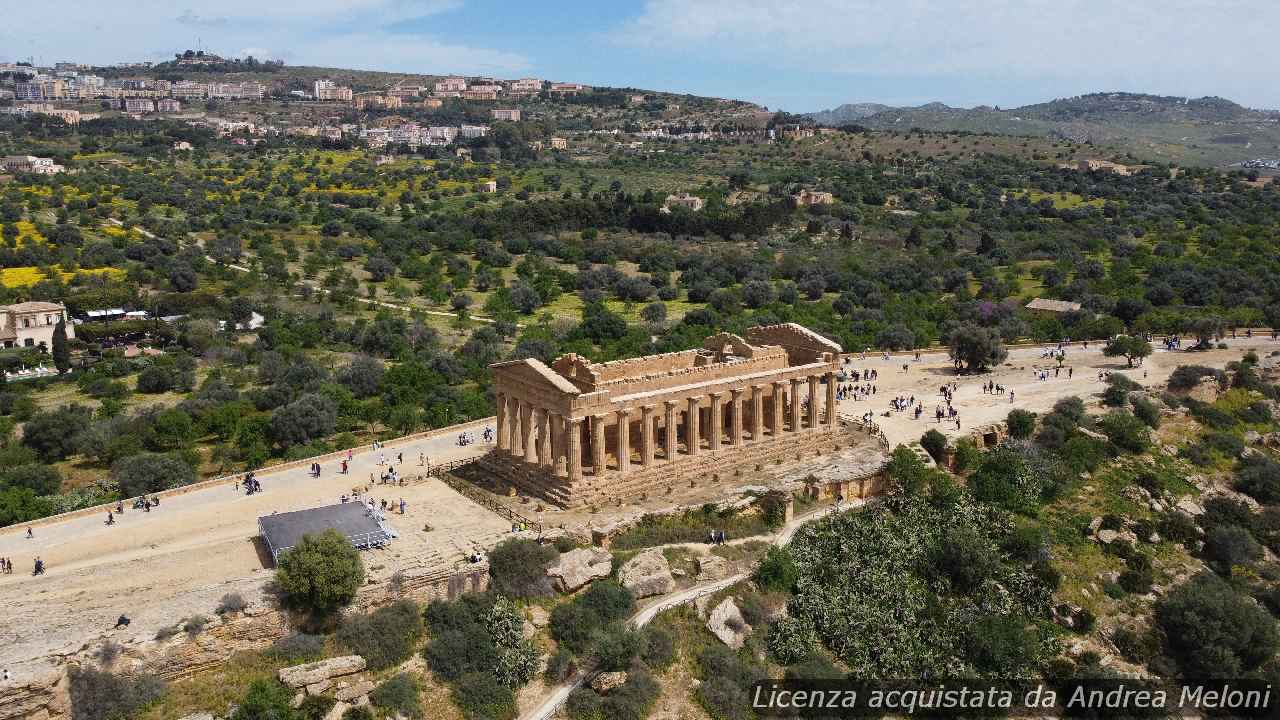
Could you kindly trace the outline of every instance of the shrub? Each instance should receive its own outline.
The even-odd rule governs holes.
[[[767,643],[770,652],[781,664],[788,665],[798,662],[810,655],[816,646],[816,640],[812,627],[804,619],[788,616],[781,618],[769,628]]]
[[[1220,370],[1198,365],[1178,366],[1169,377],[1168,388],[1175,390],[1187,390],[1196,386],[1202,377],[1214,377],[1220,385],[1226,384],[1226,374]]]
[[[415,646],[423,631],[423,623],[419,605],[409,600],[402,600],[378,609],[367,615],[357,615],[344,618],[337,632],[337,639],[353,652],[365,658],[369,669],[378,670],[396,665],[411,656]]]
[[[1111,442],[1122,450],[1136,454],[1145,452],[1150,444],[1149,431],[1146,425],[1131,414],[1124,411],[1113,411],[1099,420],[1098,425]]]
[[[1130,593],[1143,594],[1150,592],[1154,579],[1153,571],[1149,567],[1140,569],[1128,568],[1121,572],[1117,582],[1124,590]]]
[[[1227,430],[1237,426],[1237,418],[1231,414],[1212,405],[1194,401],[1188,400],[1186,404],[1192,417],[1203,425],[1216,430]]]
[[[1039,637],[1028,629],[1027,619],[1013,615],[988,615],[977,622],[972,628],[966,643],[966,654],[970,662],[980,671],[996,676],[1013,676],[1021,673],[1033,665],[1038,653]]]
[[[548,659],[544,675],[544,680],[547,685],[555,685],[567,681],[577,670],[575,655],[568,648],[560,647]]]
[[[922,435],[920,441],[921,445],[937,463],[943,460],[948,443],[946,436],[936,429],[930,429]]]
[[[1197,527],[1193,517],[1178,511],[1174,511],[1165,514],[1159,527],[1160,534],[1165,538],[1174,542],[1185,543],[1198,538]]]
[[[359,706],[355,706],[347,709],[343,714],[341,720],[375,720],[374,713],[367,707]]]
[[[194,637],[200,634],[207,626],[209,622],[208,618],[202,615],[196,615],[186,620],[182,625],[182,629],[189,637]]]
[[[1275,654],[1278,644],[1275,621],[1266,611],[1251,599],[1236,592],[1231,586],[1212,574],[1202,573],[1173,590],[1155,605],[1155,621],[1166,635],[1173,655],[1186,675],[1210,678],[1240,677],[1243,673],[1256,668]]]
[[[1234,525],[1246,528],[1251,528],[1253,524],[1253,517],[1249,506],[1242,501],[1219,495],[1202,502],[1205,511],[1199,518],[1200,525],[1207,531],[1215,527],[1226,525]]]
[[[190,484],[196,480],[195,470],[177,453],[160,453],[144,452],[119,459],[112,465],[111,472],[112,477],[118,484],[121,494],[125,497],[134,497]]]
[[[574,690],[567,699],[565,708],[567,716],[573,720],[600,720],[606,717],[602,711],[603,697],[588,687],[581,687]]]
[[[1262,555],[1262,549],[1247,529],[1235,525],[1219,525],[1208,529],[1205,538],[1205,555],[1218,564],[1223,569],[1228,572],[1232,566],[1246,564],[1259,559]]]
[[[1010,436],[1016,439],[1027,439],[1034,433],[1036,424],[1036,414],[1027,410],[1019,409],[1011,410],[1007,417],[1007,425]]]
[[[595,655],[598,667],[605,671],[623,671],[629,668],[634,658],[638,656],[642,648],[642,639],[639,634],[630,630],[619,623],[608,627],[600,636],[595,645]]]
[[[1140,397],[1132,400],[1133,414],[1149,427],[1155,429],[1159,427],[1161,417],[1159,408],[1149,399]]]
[[[397,713],[409,718],[421,718],[423,714],[419,696],[420,689],[417,680],[412,676],[406,673],[400,673],[375,688],[369,695],[370,701],[375,705],[392,713]]]
[[[599,617],[576,602],[570,602],[555,607],[550,614],[550,634],[560,645],[577,653],[585,652],[590,646],[599,627]]]
[[[492,674],[485,672],[475,672],[463,676],[451,687],[451,694],[454,702],[468,720],[514,720],[517,710],[513,690],[495,681]]]
[[[305,535],[297,545],[281,555],[277,565],[276,581],[289,604],[300,610],[321,614],[328,613],[350,602],[364,580],[364,568],[358,552],[344,536],[332,529],[322,533]]]
[[[594,582],[580,597],[574,600],[592,612],[605,624],[624,620],[634,608],[635,600],[631,591],[614,581]]]
[[[423,653],[433,672],[444,680],[452,681],[472,673],[485,672],[493,682],[492,670],[498,662],[498,649],[486,625],[488,614],[496,599],[487,593],[466,595],[454,602],[436,601],[428,606],[425,617],[430,633],[430,639]]]
[[[39,463],[25,463],[0,471],[0,488],[22,488],[29,489],[37,495],[53,495],[57,493],[62,481],[61,475],[57,468]]]
[[[1280,502],[1280,464],[1265,457],[1246,460],[1242,468],[1236,475],[1234,485],[1236,489],[1249,495],[1261,503],[1272,504]]]
[[[336,698],[323,695],[307,695],[297,710],[297,717],[301,720],[324,720],[336,703]]]
[[[976,590],[989,578],[994,576],[999,568],[1000,560],[990,542],[976,531],[967,527],[956,527],[946,532],[945,539],[938,543],[931,553],[930,562],[935,573],[950,579],[951,585],[958,593],[967,594]]]
[[[981,460],[982,453],[971,439],[965,438],[956,442],[955,449],[955,470],[961,473],[969,471],[977,467]]]
[[[652,668],[660,670],[669,667],[676,659],[675,641],[670,632],[661,627],[651,626],[645,629],[642,634],[642,646],[641,657],[645,664]]]
[[[121,718],[132,717],[142,708],[158,699],[164,694],[165,686],[160,679],[149,676],[127,677],[83,667],[72,666],[68,673],[72,720],[100,720],[106,718]]]
[[[257,679],[251,683],[237,710],[231,715],[230,720],[293,720],[297,717],[291,705],[293,695],[290,690],[274,679]]]
[[[551,595],[553,590],[546,569],[559,557],[555,547],[520,538],[512,538],[503,541],[494,548],[489,557],[490,573],[494,592],[516,598],[530,598]]]
[[[1028,525],[1015,528],[1007,537],[1002,544],[1004,550],[1012,557],[1024,562],[1031,562],[1041,557],[1044,553],[1048,546],[1048,537],[1046,532],[1040,527],[1033,525]]]
[[[770,546],[764,558],[756,570],[753,577],[757,585],[765,592],[789,592],[794,586],[799,576],[799,571],[790,555],[785,549],[774,546]]]
[[[1113,407],[1124,407],[1128,402],[1129,389],[1114,384],[1108,386],[1103,393],[1103,404]]]
[[[238,593],[225,593],[220,600],[215,612],[219,615],[224,615],[228,613],[234,613],[243,612],[248,606],[247,601]]]

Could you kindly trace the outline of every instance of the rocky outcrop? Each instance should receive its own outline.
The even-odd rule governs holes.
[[[536,628],[541,628],[546,627],[549,623],[549,615],[548,611],[540,606],[532,605],[527,608],[530,623]]]
[[[628,673],[624,672],[605,672],[598,675],[591,683],[591,688],[601,694],[605,694],[624,685],[628,678]]]
[[[721,580],[728,577],[732,574],[732,564],[726,559],[716,555],[707,555],[697,558],[698,570],[697,580],[702,581],[710,581]]]
[[[292,667],[283,668],[278,671],[279,680],[288,687],[295,689],[328,681],[334,678],[353,674],[364,670],[367,665],[363,657],[356,655],[349,655],[323,660]]]
[[[734,649],[740,649],[753,629],[747,624],[733,598],[725,598],[712,612],[705,627],[728,646]]]
[[[53,719],[66,718],[70,716],[69,682],[65,673],[59,670],[37,673],[28,679],[7,683],[0,690],[0,719],[11,720],[32,718]]]
[[[546,572],[552,579],[553,585],[557,591],[564,593],[574,592],[593,580],[608,577],[612,570],[612,556],[607,551],[591,548],[579,548],[562,554],[555,565],[548,568]]]
[[[633,592],[636,598],[641,598],[668,593],[676,587],[668,562],[660,549],[651,549],[637,555],[623,565],[618,574],[619,583]]]
[[[1219,396],[1219,385],[1215,377],[1211,376],[1207,376],[1201,378],[1197,384],[1187,391],[1187,397],[1207,404],[1215,402]]]

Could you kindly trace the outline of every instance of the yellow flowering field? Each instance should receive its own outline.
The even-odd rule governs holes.
[[[0,284],[7,288],[28,287],[48,278],[38,267],[29,266],[14,268],[0,268]],[[74,273],[61,271],[58,267],[54,266],[55,270],[59,272],[64,281],[69,281],[77,274],[107,275],[112,279],[122,279],[126,273],[121,269],[113,268],[81,269]]]

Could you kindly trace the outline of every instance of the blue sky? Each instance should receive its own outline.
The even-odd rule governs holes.
[[[1251,106],[1279,108],[1280,2],[1269,0],[629,0],[546,2],[450,0],[60,0],[53,23],[46,4],[18,2],[0,25],[0,61],[34,56],[41,63],[69,60],[100,63],[165,58],[198,42],[214,53],[284,59],[288,63],[411,72],[527,76],[747,99],[791,111],[817,110],[846,102],[985,104],[1011,106],[1094,91],[1125,90],[1189,96],[1220,95]]]

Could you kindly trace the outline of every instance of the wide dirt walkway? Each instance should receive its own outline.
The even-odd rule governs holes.
[[[934,427],[950,437],[963,437],[979,426],[1004,420],[1011,409],[1020,408],[1044,414],[1059,399],[1076,394],[1087,403],[1097,400],[1106,387],[1098,378],[1099,371],[1125,374],[1136,382],[1161,391],[1170,374],[1177,366],[1195,364],[1223,367],[1228,361],[1239,360],[1246,349],[1254,349],[1260,357],[1280,348],[1280,343],[1256,336],[1251,339],[1226,339],[1229,349],[1200,352],[1163,350],[1160,346],[1140,367],[1126,368],[1125,358],[1106,358],[1100,353],[1104,343],[1090,342],[1087,351],[1077,342],[1067,348],[1064,368],[1054,377],[1055,360],[1042,357],[1044,348],[1011,348],[1006,364],[987,374],[957,376],[945,352],[924,353],[919,363],[910,357],[871,355],[864,362],[855,356],[845,367],[848,371],[874,369],[879,373],[876,394],[868,400],[845,399],[839,408],[842,414],[859,417],[870,409],[892,445],[916,442],[925,431]],[[945,403],[938,388],[952,381],[959,383],[952,402],[959,413],[961,428],[957,431],[954,420],[934,421],[934,407]],[[890,409],[890,401],[896,396],[913,396],[925,409],[918,421],[910,411],[884,413]],[[1000,396],[982,393],[982,384],[993,380],[1014,392],[1012,403],[1008,394]],[[1048,370],[1048,380],[1040,381],[1034,375],[1039,368]],[[1070,379],[1066,367],[1074,368]]]
[[[492,447],[482,441],[460,448],[453,432],[376,451],[356,451],[348,475],[340,475],[337,461],[324,464],[321,477],[311,478],[307,466],[260,474],[264,492],[249,497],[228,483],[168,498],[150,513],[126,508],[113,527],[104,525],[105,513],[34,527],[34,539],[25,539],[25,525],[0,531],[0,557],[13,558],[14,575],[0,575],[4,622],[0,622],[0,667],[16,670],[24,661],[77,650],[112,626],[122,612],[134,621],[117,639],[151,638],[159,628],[196,614],[211,617],[222,594],[234,591],[251,600],[258,599],[271,572],[255,541],[258,516],[331,504],[381,473],[380,455],[394,465],[397,453],[405,454],[400,475],[419,475],[419,453],[425,453],[433,463],[478,456]],[[402,536],[386,549],[369,553],[365,561],[372,577],[399,567],[443,567],[463,558],[475,547],[490,548],[511,527],[506,521],[461,496],[436,479],[401,487],[374,485],[369,495],[377,500],[406,501],[406,515],[389,514],[389,523]],[[32,577],[32,565],[38,555],[48,565],[45,576]]]

